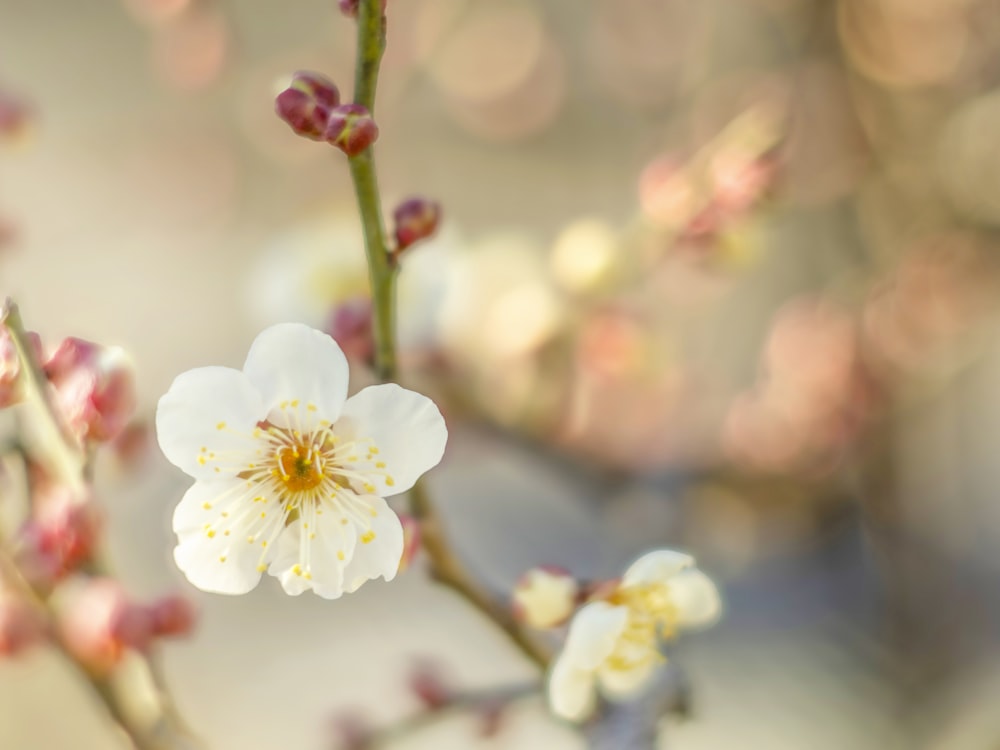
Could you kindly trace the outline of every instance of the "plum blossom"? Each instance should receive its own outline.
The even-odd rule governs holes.
[[[647,686],[657,667],[665,661],[660,644],[683,630],[708,626],[717,620],[721,612],[721,602],[716,585],[698,569],[692,556],[670,550],[657,550],[643,556],[630,566],[618,585],[610,588],[603,599],[589,603],[578,611],[571,622],[565,645],[555,662],[549,678],[548,695],[551,709],[557,716],[574,721],[584,720],[594,710],[597,687],[606,698],[621,700],[637,695]]]
[[[155,418],[159,443],[167,458],[196,480],[174,511],[173,528],[178,537],[174,559],[192,584],[210,593],[241,594],[255,588],[265,570],[279,579],[286,593],[296,595],[310,589],[321,597],[334,599],[374,578],[393,579],[399,568],[405,542],[401,522],[383,498],[408,490],[420,475],[440,462],[448,436],[444,421],[432,400],[394,384],[370,386],[348,399],[348,363],[334,339],[305,325],[289,323],[265,329],[252,344],[242,371],[223,367],[204,367],[180,374],[160,401]]]

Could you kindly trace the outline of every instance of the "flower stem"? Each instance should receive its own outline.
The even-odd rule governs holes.
[[[372,295],[373,335],[375,346],[375,373],[380,383],[399,379],[395,325],[395,285],[398,267],[387,243],[376,176],[373,149],[369,148],[349,160],[352,178],[362,222]],[[441,520],[423,485],[419,482],[410,492],[411,509],[421,525],[423,546],[430,560],[432,575],[468,601],[503,630],[518,649],[543,669],[548,663],[549,655],[520,628],[509,609],[473,581],[448,544]],[[357,21],[357,50],[354,101],[373,113],[380,63],[385,46],[386,23],[381,0],[360,0]]]

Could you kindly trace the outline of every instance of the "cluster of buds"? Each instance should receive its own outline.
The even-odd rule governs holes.
[[[90,578],[70,594],[59,612],[59,633],[62,643],[75,659],[94,674],[106,674],[116,667],[130,650],[145,652],[157,639],[182,637],[191,633],[194,627],[196,616],[193,606],[188,600],[175,595],[168,595],[148,604],[134,602],[118,582],[110,578]]]
[[[738,398],[728,415],[724,437],[727,448],[737,460],[768,471],[828,470],[861,431],[874,405],[876,392],[875,384],[864,357],[857,325],[850,313],[824,300],[800,299],[789,304],[777,313],[763,356],[763,374],[754,389]]]
[[[48,358],[43,357],[41,343],[37,334],[29,333],[25,337],[28,350],[25,354],[40,363],[42,373],[50,386],[51,401],[64,425],[80,442],[107,442],[117,437],[128,423],[136,404],[133,368],[124,351],[117,347],[106,347],[77,338],[66,338]],[[9,331],[0,327],[0,407],[9,406],[23,400],[25,365]]]
[[[317,141],[325,142],[338,148],[350,157],[359,155],[375,142],[378,136],[378,128],[368,109],[361,104],[341,103],[339,90],[331,80],[319,73],[308,71],[298,71],[293,75],[289,84],[279,92],[275,100],[275,110],[278,116],[289,125],[296,134]]]

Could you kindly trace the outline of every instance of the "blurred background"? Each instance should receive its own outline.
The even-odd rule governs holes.
[[[1000,262],[1000,1],[976,0],[389,0],[389,39],[379,94],[377,162],[387,209],[413,194],[440,200],[446,217],[436,238],[404,255],[399,305],[406,383],[437,398],[453,432],[448,454],[429,480],[462,556],[500,596],[535,563],[559,563],[585,578],[613,576],[646,549],[664,545],[690,550],[723,588],[727,611],[719,627],[680,642],[677,656],[694,686],[694,719],[665,725],[664,746],[676,748],[987,750],[1000,747],[1000,597],[1000,469],[994,448],[1000,433]],[[180,589],[196,599],[203,618],[194,638],[168,648],[166,667],[181,708],[214,749],[334,748],[332,717],[346,711],[387,723],[416,709],[405,678],[414,659],[434,659],[459,687],[478,688],[524,681],[534,672],[491,626],[415,569],[336,602],[285,596],[271,579],[245,598],[214,597],[191,590],[171,562],[170,515],[188,480],[164,461],[143,426],[176,373],[205,363],[239,366],[254,335],[268,323],[296,319],[332,331],[358,359],[356,386],[364,385],[366,270],[348,173],[339,151],[295,137],[273,113],[275,87],[295,69],[322,70],[350,94],[354,27],[329,0],[107,0],[101,3],[0,0],[0,279],[46,342],[72,335],[125,347],[135,361],[141,402],[131,442],[99,457],[97,479],[114,567],[136,595]],[[0,664],[0,748],[117,748],[86,690],[53,653],[37,651]],[[447,721],[397,742],[398,748],[579,748],[585,741],[527,699],[486,739],[469,716]]]

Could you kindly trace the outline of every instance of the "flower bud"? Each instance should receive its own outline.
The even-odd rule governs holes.
[[[44,371],[55,390],[55,402],[71,430],[82,440],[110,441],[122,431],[134,411],[136,400],[133,367],[124,350],[118,347],[105,347],[76,338],[66,338],[44,366]]]
[[[96,505],[89,496],[81,496],[66,486],[39,479],[36,483],[33,499],[34,516],[24,524],[18,535],[18,562],[26,578],[36,587],[48,588],[69,575],[90,559],[99,542],[102,525],[102,518]]]
[[[35,644],[43,640],[45,635],[45,623],[39,612],[26,601],[10,592],[0,592],[0,657],[16,656]]]
[[[60,614],[60,631],[67,650],[88,669],[97,674],[106,674],[120,662],[128,649],[145,650],[150,643],[153,635],[151,617],[147,609],[132,602],[118,582],[109,578],[90,579],[78,590],[73,592]]]
[[[519,580],[515,586],[512,597],[515,616],[522,622],[530,627],[542,629],[556,627],[569,619],[575,609],[579,592],[579,583],[564,569],[553,566],[543,566],[530,569]]]
[[[309,71],[298,71],[293,76],[289,85],[278,94],[275,100],[275,112],[298,134],[316,141],[323,140],[330,112],[340,104],[339,90],[333,82],[321,74]]]
[[[0,327],[0,408],[8,406],[20,401],[23,395],[19,377],[22,369],[20,359],[9,331],[4,327]],[[41,359],[41,343],[37,333],[29,332],[27,336],[28,343],[37,359]]]
[[[404,513],[398,514],[403,530],[403,551],[399,567],[399,572],[405,571],[411,564],[419,552],[421,544],[421,537],[420,522],[414,517]]]
[[[355,297],[336,306],[331,315],[327,327],[327,332],[338,344],[349,360],[366,363],[372,362],[374,358],[374,342],[372,330],[372,303],[369,297]]]
[[[412,198],[402,203],[396,207],[393,213],[395,225],[395,234],[398,253],[418,241],[425,239],[433,235],[437,229],[441,218],[441,209],[440,204],[420,198]]]
[[[354,104],[344,104],[333,109],[327,122],[323,138],[329,143],[337,147],[350,157],[358,155],[374,143],[377,139],[379,131],[377,126],[368,109],[362,105]]]
[[[27,131],[32,118],[29,106],[22,100],[0,90],[0,139],[14,139],[23,136]]]
[[[152,634],[158,637],[181,637],[189,635],[193,632],[197,619],[197,613],[193,604],[186,598],[176,594],[162,597],[147,608],[150,616]]]
[[[433,660],[423,659],[416,662],[411,671],[408,683],[411,691],[428,711],[441,710],[453,700],[453,692],[446,683],[439,664]]]
[[[339,0],[339,8],[344,15],[350,18],[356,18],[358,14],[360,0]],[[381,11],[384,16],[385,13],[387,0],[381,0]]]

